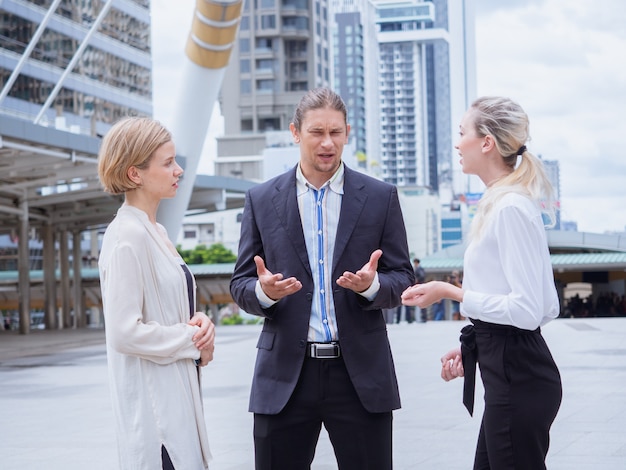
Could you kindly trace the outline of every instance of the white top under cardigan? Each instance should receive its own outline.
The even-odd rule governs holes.
[[[162,226],[155,227],[144,212],[132,206],[123,205],[105,232],[99,262],[99,266],[104,312],[110,387],[116,424],[120,469],[152,470],[161,468],[161,445],[165,446],[176,469],[198,470],[207,468],[210,456],[202,403],[198,369],[193,361],[201,356],[191,338],[199,327],[187,325],[190,312],[185,275],[181,267],[182,259],[171,252],[162,236],[167,234]]]
[[[481,237],[471,241],[465,253],[463,284],[464,296],[460,312],[467,317],[497,324],[511,325],[528,330],[533,330],[557,317],[559,313],[559,304],[542,216],[538,206],[529,197],[513,192],[505,195],[495,205],[484,221]]]

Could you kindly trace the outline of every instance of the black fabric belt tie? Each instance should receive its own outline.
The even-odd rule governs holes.
[[[477,358],[475,337],[476,335],[473,325],[468,325],[462,328],[460,337],[461,345],[462,362],[464,371],[463,402],[471,417],[473,415],[475,392],[475,382]]]
[[[306,348],[306,357],[318,359],[333,359],[341,357],[341,351],[339,343],[335,342],[325,343],[320,343],[308,342]]]
[[[509,325],[502,325],[489,323],[478,320],[471,319],[473,325],[468,325],[462,328],[460,337],[461,345],[462,361],[464,372],[463,403],[471,416],[473,415],[475,392],[476,365],[478,360],[478,356],[476,344],[476,335],[482,335],[510,336],[540,334],[541,330],[540,328],[533,330],[525,330]]]

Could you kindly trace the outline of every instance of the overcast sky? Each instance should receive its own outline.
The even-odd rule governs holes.
[[[626,159],[621,148],[626,138],[626,27],[626,3],[622,0],[507,0],[476,0],[477,95],[506,95],[519,102],[529,115],[531,126],[530,150],[546,159],[560,161],[562,219],[576,221],[581,232],[626,231]],[[189,33],[195,0],[152,0],[154,97],[155,117],[169,126],[175,104],[175,94],[184,44]],[[217,135],[221,130],[221,118],[214,112],[209,135]],[[211,172],[209,161],[200,164],[199,172]],[[208,141],[208,147],[214,151],[214,144]]]

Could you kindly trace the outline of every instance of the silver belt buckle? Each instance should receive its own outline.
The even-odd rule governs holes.
[[[310,357],[315,358],[337,358],[341,356],[339,345],[336,343],[314,343],[310,345]]]

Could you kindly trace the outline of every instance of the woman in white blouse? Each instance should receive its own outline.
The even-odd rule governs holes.
[[[473,469],[544,469],[549,443],[549,431],[559,409],[562,393],[560,374],[539,328],[559,315],[559,307],[543,220],[553,217],[552,188],[545,174],[541,161],[529,152],[525,145],[529,138],[528,116],[519,105],[507,98],[484,97],[476,100],[463,117],[457,146],[464,174],[477,174],[487,187],[474,218],[464,261],[464,280],[462,288],[436,281],[408,288],[402,295],[404,304],[425,307],[444,298],[461,302],[461,313],[473,322],[462,330],[460,347],[442,356],[442,378],[447,381],[465,375],[463,400],[469,412],[473,413],[475,366],[479,365],[485,391],[485,406]]]
[[[210,456],[201,396],[199,366],[205,366],[213,357],[215,329],[211,321],[204,313],[195,312],[195,280],[169,239],[163,226],[156,222],[157,209],[161,199],[175,197],[182,171],[175,159],[175,147],[170,134],[160,123],[148,118],[126,118],[115,124],[103,139],[99,155],[98,173],[106,192],[125,195],[125,201],[104,234],[99,261],[99,267],[104,311],[110,387],[118,441],[119,469],[206,469]]]

